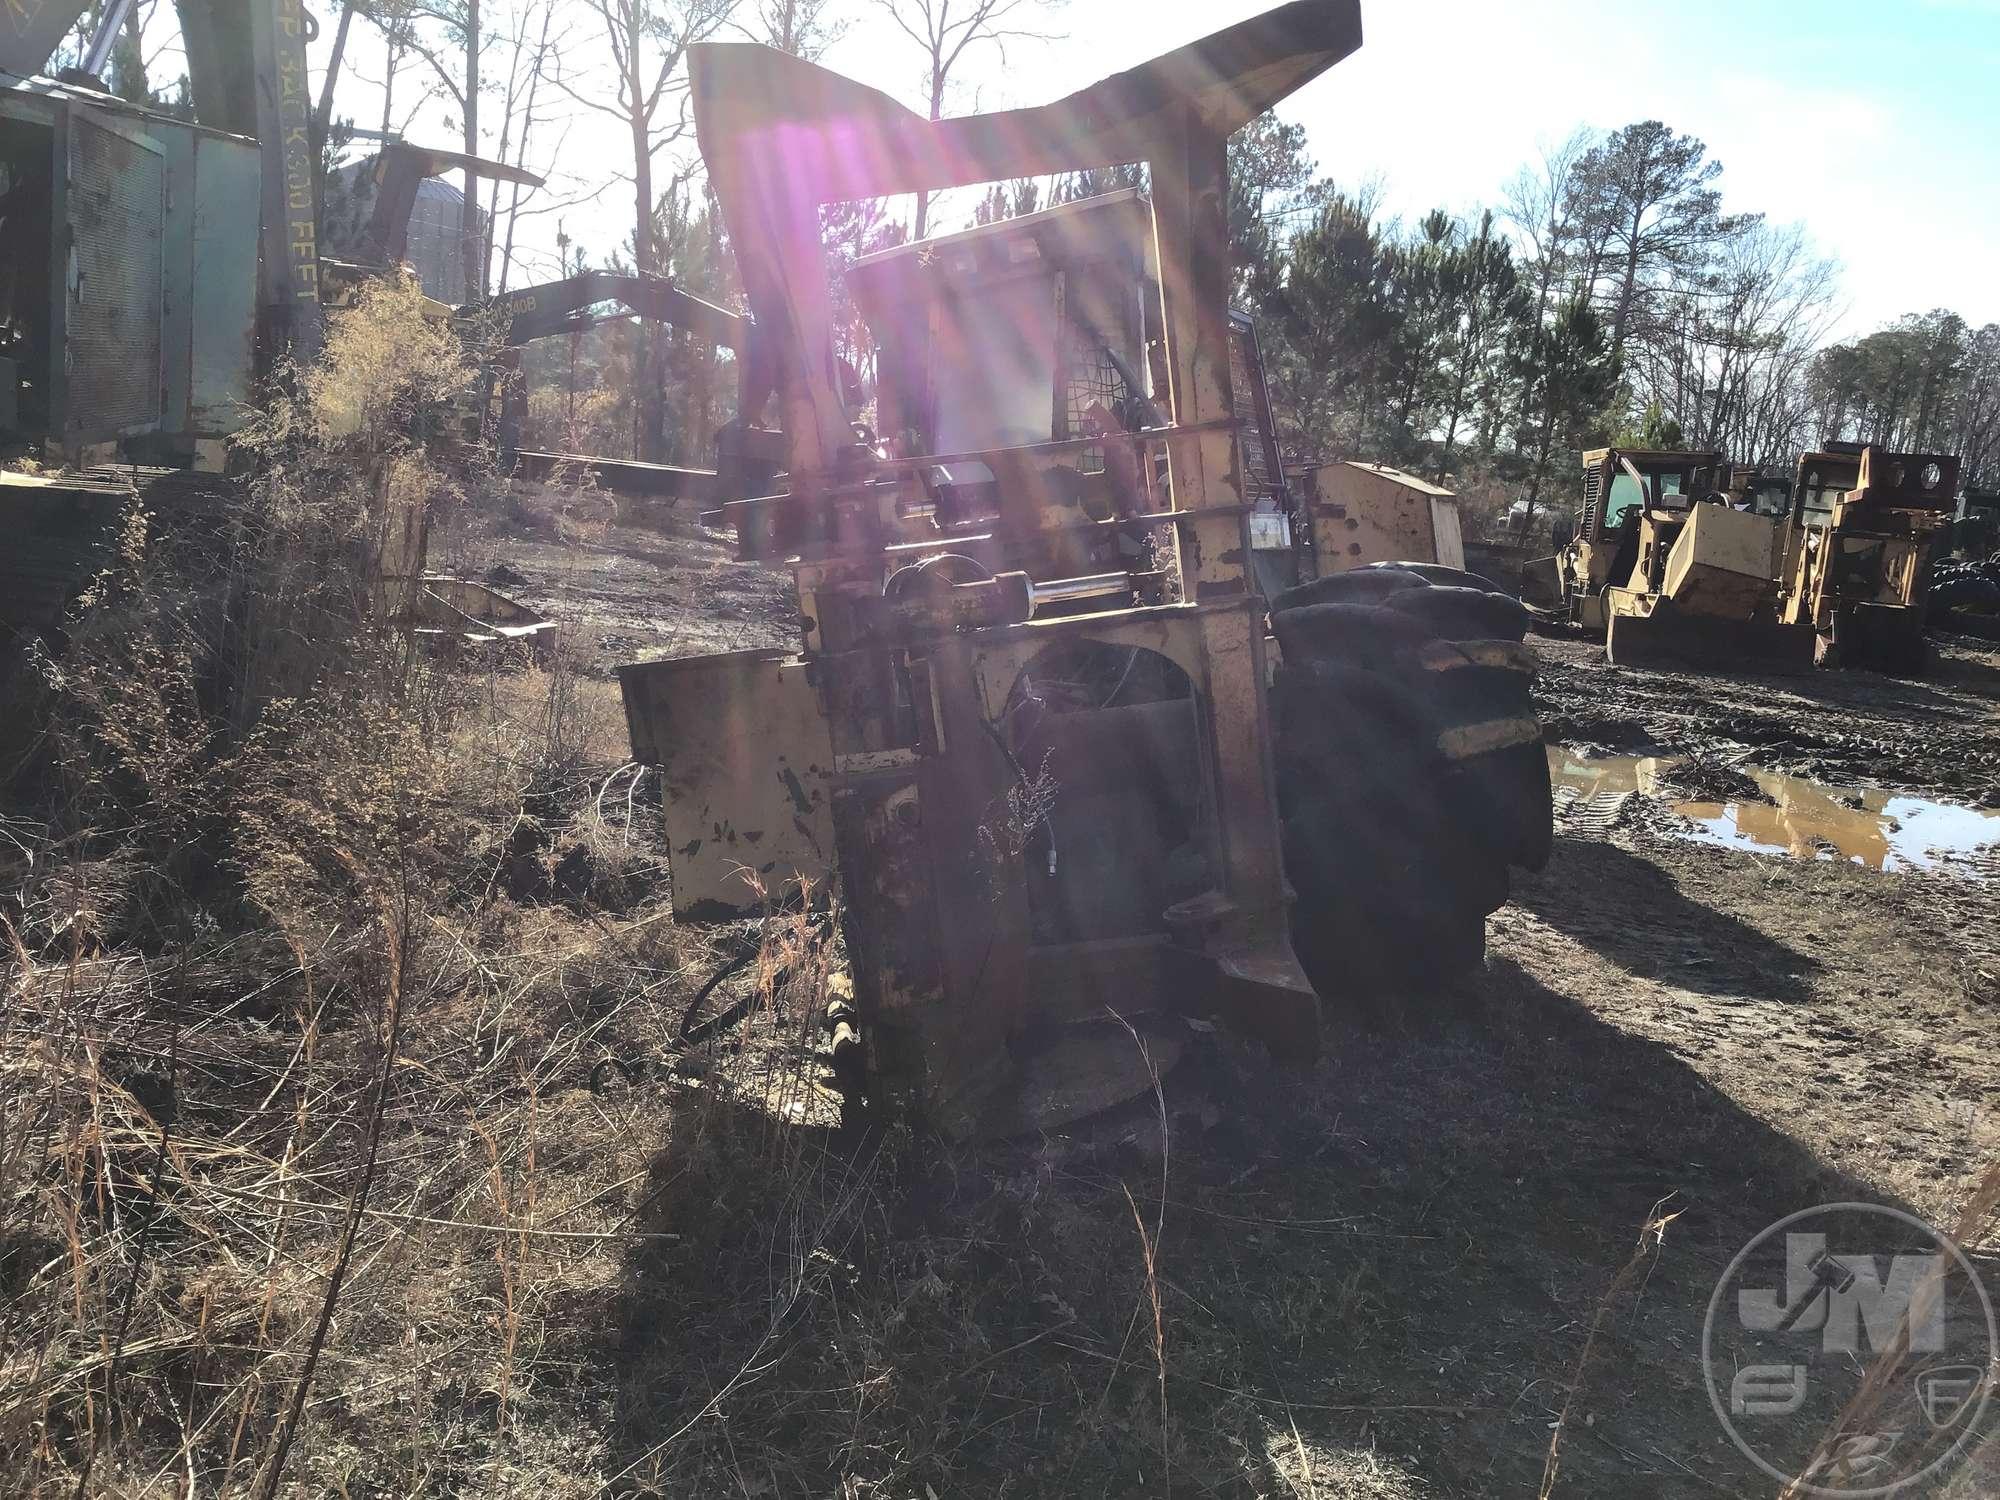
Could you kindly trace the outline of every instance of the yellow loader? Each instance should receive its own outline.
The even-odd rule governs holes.
[[[1787,627],[1812,632],[1822,664],[1867,667],[1894,673],[1920,674],[1925,663],[1924,634],[1928,572],[1932,557],[1952,518],[1961,460],[1951,455],[1892,452],[1874,445],[1832,445],[1801,458],[1781,566],[1782,590],[1781,616]]]

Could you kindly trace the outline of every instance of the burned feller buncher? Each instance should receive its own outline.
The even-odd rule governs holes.
[[[796,878],[837,881],[872,1102],[907,1098],[949,1134],[1002,1135],[1053,1125],[1134,1095],[1179,1055],[1185,1015],[1213,1015],[1296,1060],[1316,1054],[1320,996],[1408,995],[1479,960],[1485,915],[1506,898],[1509,863],[1538,865],[1549,848],[1549,782],[1528,693],[1522,607],[1450,567],[1370,567],[1313,579],[1266,599],[1252,570],[1252,520],[1281,504],[1260,375],[1231,323],[1225,210],[1227,136],[1360,45],[1353,0],[1305,0],[1236,26],[1049,106],[934,122],[814,65],[751,44],[700,45],[691,60],[698,137],[736,252],[752,318],[734,443],[755,446],[774,407],[783,444],[777,480],[720,506],[742,554],[793,570],[801,648],[634,665],[621,673],[635,754],[660,766],[677,909],[745,906]],[[823,203],[1133,162],[1146,164],[1150,195],[1126,192],[864,258],[846,283],[879,349],[872,426],[842,370],[819,222]]]

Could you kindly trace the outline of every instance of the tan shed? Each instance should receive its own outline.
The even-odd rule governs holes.
[[[1311,519],[1317,572],[1322,576],[1376,562],[1401,561],[1433,562],[1460,569],[1465,565],[1457,502],[1454,493],[1405,472],[1377,464],[1345,460],[1305,469],[1299,489],[1304,509]]]

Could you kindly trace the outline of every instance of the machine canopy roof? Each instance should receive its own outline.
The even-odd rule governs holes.
[[[1045,105],[932,122],[872,88],[773,49],[750,43],[706,43],[689,49],[698,138],[712,170],[734,158],[744,170],[779,171],[805,179],[820,202],[834,202],[1140,161],[1191,112],[1216,133],[1228,135],[1360,47],[1359,0],[1295,0]]]

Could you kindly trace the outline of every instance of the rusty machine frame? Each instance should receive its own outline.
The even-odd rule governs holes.
[[[1781,574],[1784,620],[1815,631],[1822,660],[1833,664],[1876,667],[1893,672],[1918,672],[1923,668],[1928,567],[1954,512],[1961,460],[1953,455],[1893,452],[1873,445],[1828,443],[1825,451],[1803,455],[1799,462]]]
[[[1298,0],[1044,106],[933,122],[818,66],[750,44],[706,44],[690,53],[696,127],[760,339],[742,369],[741,419],[751,428],[774,397],[783,434],[783,490],[726,502],[742,554],[789,564],[796,578],[801,648],[627,668],[624,685],[636,749],[662,764],[666,796],[696,833],[675,847],[677,905],[745,899],[744,878],[836,869],[873,1088],[919,1099],[929,1119],[955,1133],[1000,1133],[1086,1112],[1132,1090],[1107,1055],[1139,1055],[1123,1025],[1176,1009],[1214,1012],[1294,1058],[1317,1050],[1317,1001],[1292,950],[1270,735],[1265,604],[1249,572],[1251,511],[1231,373],[1225,146],[1229,134],[1354,51],[1362,39],[1356,0]],[[819,210],[828,203],[1135,162],[1148,165],[1158,276],[1162,426],[962,453],[914,450],[866,431],[839,366]],[[1107,518],[1084,497],[1105,476],[1150,467],[1163,452],[1167,476]],[[894,339],[883,357],[884,411],[936,402],[935,369],[892,368]],[[1165,832],[1116,811],[1140,781],[1174,826]],[[968,497],[949,481],[963,465],[985,476]],[[1150,541],[1142,559],[1119,539]]]

